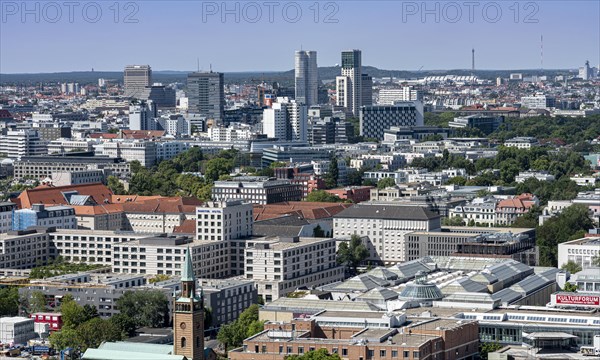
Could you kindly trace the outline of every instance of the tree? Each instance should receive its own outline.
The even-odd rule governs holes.
[[[126,194],[126,192],[123,185],[119,180],[117,177],[111,175],[111,176],[108,177],[107,182],[107,186],[114,194],[121,195]]]
[[[321,238],[325,237],[325,233],[321,227],[322,226],[318,225],[313,229],[313,237],[317,238]]]
[[[390,187],[394,187],[396,184],[395,179],[390,177],[386,177],[378,181],[377,186],[378,189],[385,189]]]
[[[467,180],[465,177],[461,176],[457,176],[449,179],[447,183],[449,185],[455,185],[462,186],[466,185],[467,181]]]
[[[238,319],[228,324],[222,325],[217,335],[217,340],[225,347],[226,351],[231,348],[235,348],[241,346],[243,342],[243,340],[264,330],[264,322],[260,321],[258,315],[259,308],[257,304],[253,304],[241,313]]]
[[[229,175],[229,174],[233,168],[233,161],[228,159],[220,158],[213,158],[207,162],[205,167],[204,174],[205,178],[209,181],[213,182],[218,180],[221,175]]]
[[[456,216],[449,218],[444,218],[443,220],[443,224],[446,226],[465,226],[465,222],[463,218],[457,215]]]
[[[30,314],[38,312],[43,312],[47,310],[47,303],[46,298],[43,292],[39,291],[33,291],[31,294],[31,299],[29,302],[29,311],[28,311]]]
[[[538,228],[537,235],[537,244],[540,249],[540,266],[557,266],[557,252],[558,244],[569,240],[574,235],[582,231],[586,231],[594,226],[589,216],[589,211],[587,206],[582,204],[575,204],[566,208],[558,215],[551,218]]]
[[[81,351],[84,351],[88,348],[97,348],[102,342],[117,341],[122,340],[122,333],[120,328],[115,324],[113,322],[96,317],[78,326],[77,331],[77,338]]]
[[[302,355],[291,355],[284,358],[287,360],[342,360],[338,354],[329,354],[327,349],[320,349],[307,352]]]
[[[52,348],[58,350],[62,350],[68,348],[77,348],[80,344],[77,330],[72,328],[67,327],[63,327],[60,331],[56,331],[51,333],[49,338]]]
[[[337,196],[329,193],[323,190],[315,190],[310,193],[307,196],[305,201],[310,202],[341,202],[344,200],[342,199],[341,199]]]
[[[592,265],[598,267],[600,267],[600,255],[597,255],[592,258]]]
[[[568,271],[570,274],[574,274],[579,272],[582,271],[582,267],[577,263],[571,260],[569,260],[569,261],[561,266],[561,269]]]
[[[83,307],[78,304],[73,300],[64,301],[64,297],[60,307],[60,311],[62,315],[63,322],[63,326],[68,328],[75,329],[81,324],[88,320],[87,315]]]
[[[19,311],[19,295],[17,287],[7,287],[3,288],[0,288],[0,317],[9,316],[16,316]]]
[[[566,282],[564,287],[563,290],[565,292],[577,292],[578,288],[579,287],[575,284],[568,282]]]
[[[134,160],[129,163],[130,165],[130,169],[133,174],[135,174],[139,172],[144,168],[138,160]]]
[[[339,175],[338,161],[337,157],[334,156],[330,161],[329,168],[327,173],[325,176],[325,183],[326,187],[330,189],[336,187],[338,183]]]
[[[117,305],[121,313],[132,319],[137,327],[151,327],[155,328],[167,326],[169,320],[168,301],[164,293],[158,290],[146,290],[142,291],[126,291],[117,301]]]
[[[487,360],[488,358],[488,353],[497,351],[503,347],[500,343],[496,342],[481,342],[479,346],[480,359],[483,360]]]
[[[133,319],[126,315],[121,313],[113,315],[109,320],[119,329],[121,333],[123,338],[130,337],[135,335],[136,325]]]
[[[339,264],[343,264],[347,266],[351,269],[353,273],[356,273],[358,267],[362,262],[368,258],[369,253],[366,247],[362,242],[361,237],[355,234],[351,236],[349,243],[343,241],[338,248],[337,257],[337,261]]]

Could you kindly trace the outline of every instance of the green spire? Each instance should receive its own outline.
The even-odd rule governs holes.
[[[185,262],[183,270],[181,277],[181,281],[195,281],[195,279],[192,261],[191,252],[190,247],[188,246],[185,258]]]

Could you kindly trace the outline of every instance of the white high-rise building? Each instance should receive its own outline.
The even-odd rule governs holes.
[[[589,61],[586,61],[585,65],[584,66],[579,68],[579,78],[584,79],[582,80],[587,80],[591,79],[591,70],[589,65]]]
[[[342,51],[341,76],[336,77],[337,101],[337,106],[342,106],[351,111],[357,117],[359,110],[363,103],[362,98],[363,91],[362,82],[362,68],[361,51],[359,50]]]
[[[41,140],[37,131],[30,129],[15,129],[6,131],[6,135],[0,136],[0,153],[8,158],[20,160],[21,156],[42,155],[47,153],[47,143]]]
[[[283,98],[277,98],[277,102],[270,108],[263,110],[263,133],[272,138],[278,138],[279,140],[296,141],[306,141],[307,137],[307,106],[285,97]]]
[[[318,104],[318,78],[317,55],[316,51],[296,51],[295,56],[295,100],[299,103],[309,106]]]
[[[150,101],[131,105],[129,108],[129,130],[156,130],[156,122],[154,119],[157,115],[156,106]]]

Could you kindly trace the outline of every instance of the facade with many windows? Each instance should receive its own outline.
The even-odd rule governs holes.
[[[321,286],[344,279],[344,268],[339,266],[336,262],[336,239],[328,238],[301,238],[297,237],[289,238],[280,237],[272,238],[266,238],[247,241],[244,272],[246,279],[251,279],[256,282],[259,294],[268,302],[283,296],[302,287],[308,287]]]

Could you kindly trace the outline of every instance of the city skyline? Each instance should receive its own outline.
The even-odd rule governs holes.
[[[275,16],[272,24],[265,17],[252,24],[242,11],[248,3],[240,1],[240,21],[220,10],[207,13],[206,2],[179,2],[168,6],[163,2],[146,2],[137,4],[138,10],[133,18],[138,23],[126,23],[124,8],[118,15],[106,6],[97,22],[86,22],[77,11],[71,24],[65,13],[55,24],[41,2],[38,23],[34,15],[27,15],[20,9],[7,9],[3,2],[0,38],[0,73],[29,73],[96,70],[103,71],[118,71],[124,64],[149,63],[158,71],[188,71],[197,67],[198,58],[202,69],[212,67],[220,72],[285,71],[295,68],[291,54],[300,47],[318,51],[320,66],[333,66],[339,62],[339,52],[347,49],[360,48],[364,54],[363,64],[383,69],[398,70],[471,69],[471,50],[475,47],[477,70],[536,69],[542,68],[540,36],[544,37],[544,54],[543,67],[547,69],[573,69],[588,60],[594,65],[598,63],[600,36],[594,29],[600,26],[597,16],[600,6],[597,2],[578,1],[566,4],[557,2],[520,2],[518,12],[507,3],[500,3],[501,16],[493,19],[494,9],[484,2],[473,14],[473,23],[468,17],[468,8],[461,9],[462,17],[456,18],[448,2],[437,2],[439,9],[411,9],[412,2],[378,2],[367,5],[360,2],[322,3],[318,14],[302,2],[302,15],[295,24]],[[161,44],[159,51],[145,51],[142,56],[131,42],[132,38],[152,40]],[[256,41],[267,32],[269,42],[279,44],[272,50],[268,49],[267,43]],[[182,46],[190,41],[189,36],[196,39],[197,46]],[[199,48],[220,49],[207,54],[200,52]],[[489,14],[484,16],[480,10],[487,5]],[[336,9],[325,10],[326,4],[335,4]],[[159,33],[155,25],[159,20],[163,25]],[[403,46],[389,46],[398,40]],[[66,62],[64,55],[70,53],[72,58]],[[249,54],[240,61],[239,53]],[[347,31],[350,36],[336,36]],[[327,22],[326,15],[331,17],[332,23]],[[313,18],[318,15],[318,24]],[[118,16],[116,25],[113,16]],[[112,39],[108,47],[107,38]]]

